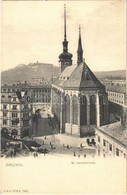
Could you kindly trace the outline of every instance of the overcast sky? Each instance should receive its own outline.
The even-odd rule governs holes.
[[[78,40],[78,26],[81,25],[82,42],[84,53],[84,57],[89,67],[94,71],[103,71],[125,69],[126,65],[126,29],[126,13],[125,0],[111,1],[96,1],[69,1],[71,2],[57,1],[2,1],[2,70],[6,70],[10,68],[13,68],[19,64],[24,64],[33,63],[37,61],[44,63],[51,63],[57,66],[59,65],[58,60],[58,55],[62,52],[63,30],[63,17],[64,3],[66,3],[67,11],[67,39],[69,42],[69,52],[73,54],[73,64],[76,64],[77,58],[77,53],[76,55]]]

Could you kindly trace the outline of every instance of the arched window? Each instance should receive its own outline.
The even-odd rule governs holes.
[[[90,125],[95,125],[96,123],[96,97],[97,96],[93,95],[91,96],[90,97]]]
[[[101,125],[105,124],[104,110],[104,98],[101,94],[99,97],[100,113],[100,123]]]
[[[73,100],[72,106],[73,104],[73,124],[77,125],[78,123],[78,97],[74,95],[73,98],[72,102]]]
[[[70,123],[70,98],[68,94],[66,97],[66,115],[67,117],[66,122],[69,123]]]
[[[80,101],[80,125],[82,126],[87,124],[87,100],[86,96],[81,96]]]

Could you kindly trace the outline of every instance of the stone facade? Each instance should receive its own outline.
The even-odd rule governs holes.
[[[108,123],[108,104],[107,95],[105,92],[97,90],[93,91],[94,90],[84,91],[76,91],[70,90],[66,91],[56,87],[58,86],[53,85],[52,88],[52,112],[57,116],[58,120],[60,123],[60,132],[62,133],[66,133],[74,135],[82,136],[83,132],[82,132],[84,127],[85,130],[87,127],[88,131],[92,126],[100,126]]]
[[[25,100],[20,101],[14,93],[11,98],[7,100],[2,100],[1,105],[1,112],[0,117],[1,125],[1,129],[3,128],[7,129],[14,135],[18,138],[21,138],[25,136],[30,136],[32,122],[31,124],[32,106],[31,104],[24,101]],[[14,132],[16,133],[13,133]]]

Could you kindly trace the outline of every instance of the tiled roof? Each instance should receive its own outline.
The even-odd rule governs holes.
[[[52,83],[55,85],[61,87],[63,87],[63,85],[65,81],[66,80],[63,80],[58,78]]]
[[[59,77],[69,77],[72,73],[76,67],[76,65],[74,65],[66,67],[64,71],[61,73]]]
[[[69,78],[72,73],[75,69],[76,67],[76,65],[71,65],[73,66],[69,66],[65,68],[63,72],[59,75],[59,77],[53,80],[53,84],[58,85],[56,86],[63,87],[64,86],[64,82],[68,79],[66,78]]]
[[[104,86],[102,84],[96,77],[89,68],[86,64],[86,63],[82,62],[84,63],[82,63],[75,68],[75,69],[70,76],[70,78],[66,81],[64,82],[63,86],[65,89],[72,88],[76,88],[80,89],[85,88],[104,88]]]
[[[106,91],[109,91],[121,93],[126,93],[126,86],[116,85],[118,84],[107,84],[106,87]]]
[[[99,130],[104,133],[113,138],[122,144],[127,147],[127,130],[122,126],[121,126],[120,122],[116,122],[116,123],[111,124],[99,127],[98,130]]]

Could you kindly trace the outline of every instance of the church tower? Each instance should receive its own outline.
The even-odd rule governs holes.
[[[82,47],[81,34],[81,29],[79,25],[79,38],[78,43],[77,56],[77,63],[78,65],[83,62],[83,51]]]
[[[59,56],[59,62],[61,66],[61,71],[62,73],[64,69],[68,66],[72,65],[72,57],[73,55],[72,54],[68,52],[68,44],[66,32],[66,7],[64,4],[64,40],[62,44],[63,44],[63,54],[62,52]]]

